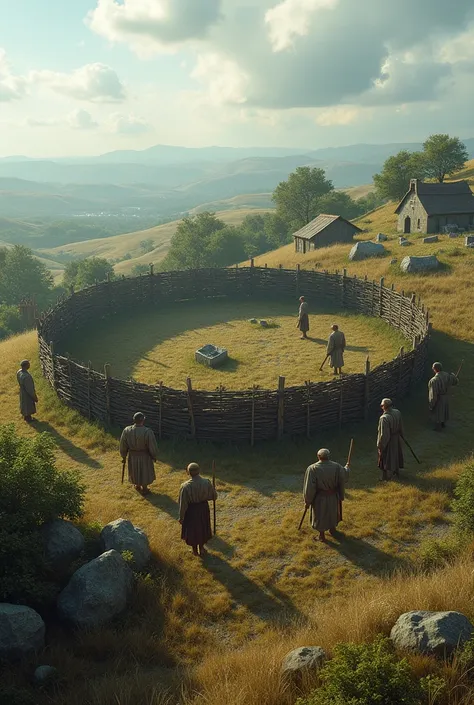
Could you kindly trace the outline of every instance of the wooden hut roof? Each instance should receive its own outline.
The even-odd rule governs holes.
[[[321,214],[292,235],[294,236],[292,237],[310,240],[323,231],[331,224],[338,220],[342,221],[353,228],[354,232],[362,232],[362,230],[352,223],[341,216],[326,214]]]

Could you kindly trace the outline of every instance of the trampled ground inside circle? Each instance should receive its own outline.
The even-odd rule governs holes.
[[[230,389],[245,389],[257,385],[262,388],[276,389],[279,375],[286,377],[286,386],[303,384],[306,380],[321,381],[332,379],[332,371],[327,362],[322,372],[318,370],[326,355],[326,345],[332,323],[337,322],[346,335],[345,373],[364,372],[366,356],[370,357],[372,367],[394,358],[407,343],[399,333],[381,320],[325,308],[310,311],[309,340],[302,340],[296,326],[298,305],[276,301],[251,301],[235,302],[216,300],[204,302],[188,302],[170,305],[164,309],[140,309],[132,315],[126,314],[87,329],[87,337],[82,330],[62,346],[77,360],[91,361],[95,369],[101,370],[105,363],[111,363],[112,376],[134,379],[151,385],[161,381],[168,387],[184,388],[187,376],[191,377],[194,388],[214,389],[221,384]],[[230,357],[220,368],[211,369],[195,361],[195,351],[208,343],[226,348]],[[269,322],[268,329],[249,321],[253,318]]]

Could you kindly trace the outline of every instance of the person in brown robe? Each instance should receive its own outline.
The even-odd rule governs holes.
[[[210,480],[201,477],[199,465],[195,463],[190,463],[187,468],[190,479],[182,484],[179,493],[179,520],[182,527],[181,538],[191,547],[195,556],[206,554],[205,544],[212,538],[212,533],[209,506],[208,502],[217,499],[217,494]]]
[[[432,367],[435,376],[428,382],[429,396],[429,407],[432,419],[435,424],[435,430],[440,431],[445,427],[446,423],[449,419],[449,398],[448,394],[450,386],[457,386],[459,380],[455,374],[443,371],[441,363],[435,362]]]
[[[297,327],[302,333],[301,339],[308,339],[307,333],[309,330],[309,317],[308,312],[309,308],[304,296],[301,296],[299,300],[300,302]]]
[[[17,380],[19,385],[20,407],[20,411],[24,419],[27,423],[31,423],[33,420],[32,415],[36,413],[36,404],[38,400],[36,393],[34,381],[29,371],[30,367],[30,362],[27,360],[23,360],[17,373]]]
[[[402,415],[398,409],[394,408],[391,400],[385,397],[381,403],[382,414],[379,420],[377,441],[378,461],[378,466],[382,473],[382,480],[390,480],[394,477],[399,477],[399,470],[404,468],[404,460],[402,446],[402,438],[404,438],[404,433]]]
[[[330,460],[330,450],[321,448],[318,452],[318,462],[308,467],[305,474],[303,495],[306,508],[312,507],[313,513],[312,527],[319,532],[318,540],[326,543],[325,531],[329,531],[332,536],[337,536],[336,527],[342,519],[342,503],[345,497],[345,483],[347,474],[350,466],[343,467],[339,464]]]
[[[344,365],[344,359],[343,355],[346,347],[346,342],[344,333],[340,331],[338,325],[333,324],[331,328],[333,332],[330,334],[327,347],[327,353],[330,357],[330,367],[334,370],[333,375],[342,374],[342,368]]]
[[[158,456],[158,448],[155,436],[152,430],[144,425],[145,417],[143,413],[137,411],[133,418],[134,424],[125,428],[122,433],[120,440],[120,453],[124,461],[128,458],[128,473],[129,481],[135,485],[135,489],[146,495],[150,492],[148,485],[152,483],[156,478],[154,464],[157,460]]]

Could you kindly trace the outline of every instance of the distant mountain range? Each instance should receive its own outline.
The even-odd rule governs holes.
[[[380,145],[360,144],[343,147],[306,150],[287,148],[236,148],[218,147],[192,148],[158,145],[142,151],[116,151],[93,157],[34,159],[22,156],[0,158],[0,217],[9,218],[45,217],[61,219],[76,216],[129,214],[132,210],[139,216],[159,219],[181,214],[208,202],[232,198],[241,194],[269,193],[297,167],[305,165],[323,168],[336,187],[343,188],[370,183],[375,172],[379,171],[386,158],[402,149],[417,150],[422,146],[416,143],[397,143]],[[474,138],[465,141],[470,157],[474,157]]]

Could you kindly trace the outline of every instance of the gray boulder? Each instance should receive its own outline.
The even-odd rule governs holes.
[[[385,247],[381,244],[374,243],[369,241],[363,241],[355,244],[350,251],[349,258],[350,261],[360,261],[369,258],[383,256],[386,252]]]
[[[378,233],[375,239],[376,242],[379,243],[387,241],[388,239],[387,235],[386,235],[382,233]]]
[[[282,664],[282,675],[286,678],[292,681],[297,681],[301,679],[304,673],[318,671],[322,666],[326,658],[326,653],[321,647],[315,646],[303,647],[297,648],[288,653],[285,657]]]
[[[47,665],[41,665],[36,668],[34,672],[33,680],[35,685],[39,686],[43,686],[48,684],[57,679],[58,673],[57,669],[51,666]]]
[[[419,256],[421,257],[411,256],[405,257],[400,264],[400,268],[403,272],[414,273],[438,270],[440,266],[440,262],[434,254],[429,256]]]
[[[451,611],[445,612],[413,611],[401,615],[391,630],[390,638],[395,647],[404,650],[443,657],[450,654],[461,644],[470,639],[474,628],[468,619],[462,613]]]
[[[402,246],[408,246],[411,244],[407,239],[403,237],[399,237],[399,245]]]
[[[133,525],[129,520],[119,519],[106,525],[101,532],[101,540],[105,551],[114,550],[120,553],[127,551],[133,554],[134,566],[137,570],[142,570],[148,562],[151,556],[151,552],[146,534],[139,528]]]
[[[0,659],[8,661],[20,660],[27,655],[44,647],[45,633],[45,625],[40,615],[30,607],[4,603],[0,603]]]
[[[84,549],[85,543],[83,535],[71,522],[60,519],[57,519],[44,525],[42,529],[46,559],[56,568],[65,567],[78,558]]]
[[[262,319],[262,320],[259,321],[260,326],[265,328],[269,327],[267,326],[269,325],[267,320]]]
[[[57,605],[59,616],[64,620],[78,627],[93,627],[101,625],[111,620],[124,610],[131,593],[133,582],[133,574],[131,568],[117,551],[109,550],[76,571],[67,585],[59,596]]]
[[[435,243],[439,241],[438,236],[436,235],[431,235],[433,236],[428,236],[424,238],[423,239],[423,243],[426,244]]]
[[[465,244],[466,246],[470,246],[474,244],[474,235],[469,235],[465,237]]]
[[[457,238],[459,237],[459,233],[455,232],[450,232],[449,234],[449,238],[452,239]]]

